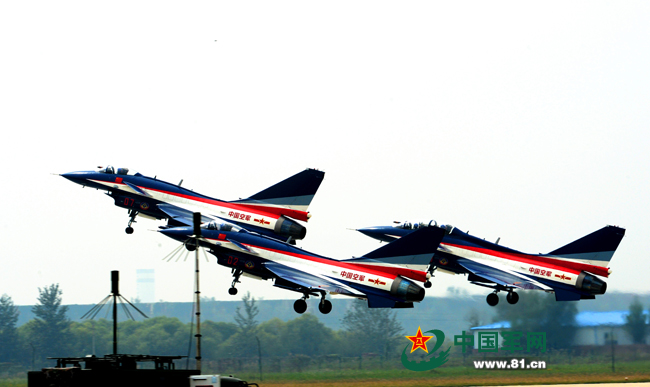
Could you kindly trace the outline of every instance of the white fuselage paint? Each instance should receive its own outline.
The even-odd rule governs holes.
[[[89,180],[96,183],[101,184],[114,189],[137,195],[143,198],[150,198],[167,203],[172,204],[184,209],[194,212],[200,212],[204,214],[209,214],[220,218],[238,222],[244,224],[248,224],[273,230],[278,220],[279,216],[270,214],[264,215],[248,210],[243,206],[235,205],[238,209],[234,210],[231,208],[189,199],[140,187],[137,187],[147,194],[144,195],[134,190],[127,185],[122,183],[109,182],[97,180]],[[239,214],[236,219],[235,214]]]
[[[574,286],[576,285],[578,275],[572,271],[561,270],[554,267],[550,267],[546,264],[541,262],[533,264],[517,261],[458,247],[445,244],[441,244],[443,251],[459,257],[466,258],[479,263],[501,270],[513,272],[520,275],[523,274],[527,277],[540,278],[544,278],[556,282]],[[541,283],[535,281],[537,285],[544,289],[551,290],[551,288]],[[541,274],[543,270],[545,274]]]
[[[231,250],[255,255],[272,262],[276,262],[291,268],[310,274],[318,276],[325,277],[329,280],[340,284],[342,288],[348,291],[355,296],[364,297],[364,294],[348,286],[340,281],[341,280],[359,284],[382,290],[389,292],[394,281],[394,278],[367,271],[351,263],[340,262],[346,265],[352,266],[352,268],[337,266],[334,262],[333,264],[322,262],[314,261],[308,258],[303,258],[263,248],[256,246],[246,245],[251,251],[249,252],[242,250],[234,244],[228,241],[203,238],[206,242]],[[348,278],[347,273],[352,273],[352,277]]]

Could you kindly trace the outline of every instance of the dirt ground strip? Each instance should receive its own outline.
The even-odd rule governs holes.
[[[634,384],[635,387],[650,386],[650,372],[646,375],[630,375],[626,381],[623,375],[599,376],[594,377],[577,375],[569,377],[562,376],[539,378],[523,377],[519,376],[491,378],[481,377],[436,377],[428,378],[404,379],[339,380],[310,382],[298,381],[274,382],[259,382],[260,386],[267,387],[348,387],[415,387],[438,386],[474,386],[541,385],[573,384],[580,383],[614,383],[629,384],[645,382],[641,384]]]

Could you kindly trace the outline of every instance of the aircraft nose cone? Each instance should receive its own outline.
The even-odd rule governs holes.
[[[171,238],[176,240],[183,241],[193,234],[191,228],[185,227],[174,227],[176,228],[171,228],[159,230],[159,232]]]
[[[362,228],[355,230],[363,234],[368,236],[373,237],[380,235],[384,234],[383,233],[375,227],[369,227],[365,228]]]
[[[87,180],[85,176],[84,177],[85,173],[81,172],[71,172],[62,174],[59,175],[75,183],[84,185],[84,183]]]

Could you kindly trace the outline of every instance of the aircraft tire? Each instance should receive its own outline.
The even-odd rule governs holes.
[[[307,308],[307,304],[305,300],[301,299],[297,300],[296,300],[294,304],[294,309],[297,313],[301,314],[305,312]]]
[[[509,292],[506,298],[507,302],[513,305],[517,303],[519,299],[519,297],[517,293],[513,292],[510,293]]]
[[[432,284],[431,282],[427,280],[428,281],[424,282],[424,287],[427,288],[431,288]]]
[[[134,230],[133,228],[129,226],[129,228],[128,226],[125,230],[125,231],[127,234],[131,234],[135,231]]]
[[[323,314],[327,314],[331,312],[332,308],[332,303],[328,300],[324,300],[323,302],[319,303],[319,311]]]
[[[237,288],[231,287],[230,289],[229,287],[228,293],[231,295],[236,295],[238,292]]]
[[[488,304],[491,306],[495,306],[498,304],[499,300],[499,298],[497,294],[495,293],[490,293],[487,297],[486,299]]]
[[[188,251],[194,251],[196,250],[196,246],[191,243],[185,243],[185,246]]]

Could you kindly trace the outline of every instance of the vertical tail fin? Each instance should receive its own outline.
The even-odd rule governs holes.
[[[306,212],[319,187],[323,180],[324,176],[324,172],[313,169],[307,169],[288,178],[245,199],[234,201],[234,203],[247,204],[263,207],[283,207],[295,210]]]
[[[353,262],[363,264],[370,264],[374,266],[391,265],[396,265],[415,270],[426,271],[430,262],[445,234],[445,230],[435,226],[424,227],[388,244],[366,254],[363,257],[346,260],[346,262]]]
[[[614,226],[607,226],[555,250],[546,255],[552,258],[598,266],[607,267],[622,239],[625,233],[625,229]]]

